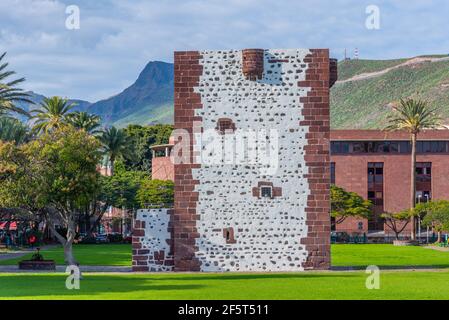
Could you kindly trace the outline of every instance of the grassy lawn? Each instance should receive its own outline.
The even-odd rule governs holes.
[[[367,290],[365,284],[367,275],[364,271],[348,272],[269,273],[243,274],[238,273],[212,274],[94,274],[85,273],[79,290],[66,290],[65,285],[66,275],[55,273],[28,274],[0,273],[0,299],[180,299],[366,299],[449,299],[449,273],[447,268],[433,271],[381,271],[380,290]],[[365,267],[372,264],[380,266],[428,266],[449,267],[449,252],[441,252],[418,247],[395,247],[391,245],[332,245],[332,261],[334,266],[352,266]],[[131,245],[76,245],[75,252],[77,257],[83,265],[111,265],[122,266],[130,264],[131,252]],[[58,263],[63,264],[62,248],[55,248],[44,251],[44,257],[55,259]],[[9,260],[0,264],[9,264],[18,262]]]
[[[397,247],[387,244],[338,244],[332,246],[332,266],[350,266],[363,268],[369,265],[376,265],[380,267],[421,266],[449,268],[449,252],[442,252],[420,247]],[[101,244],[99,245],[74,245],[75,256],[82,265],[131,266],[131,245],[127,244]],[[62,247],[47,249],[42,252],[46,259],[52,259],[56,260],[57,264],[64,264]],[[0,265],[15,265],[19,261],[30,257],[31,253],[24,257],[7,260],[0,260]]]
[[[83,245],[74,245],[74,255],[81,265],[97,265],[120,266],[131,266],[131,256],[132,250],[130,244],[115,244]],[[55,260],[57,264],[62,265],[64,264],[64,259],[62,246],[41,251],[45,259],[50,259]],[[22,257],[8,260],[0,260],[0,265],[16,265],[18,261],[30,258],[32,254],[31,253]]]
[[[85,274],[81,284],[80,290],[65,290],[65,275],[57,274],[0,274],[0,299],[160,299],[322,299],[449,299],[449,275],[448,270],[436,272],[381,272],[380,290],[368,290],[365,286],[366,274],[362,272],[323,272],[319,273],[259,274],[134,274],[113,275],[97,274]]]
[[[344,266],[365,267],[369,265],[376,265],[380,267],[416,266],[443,267],[449,268],[449,252],[442,252],[421,247],[409,246],[395,246],[388,244],[337,244],[332,246],[332,266]]]

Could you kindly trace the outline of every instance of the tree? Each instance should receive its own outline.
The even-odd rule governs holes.
[[[347,217],[369,218],[371,211],[370,209],[371,205],[371,201],[365,200],[355,192],[349,192],[332,184],[331,189],[331,216],[335,218],[335,223],[338,224],[343,222]]]
[[[34,104],[29,98],[29,94],[22,91],[24,90],[16,87],[25,81],[25,78],[21,78],[6,82],[5,82],[7,78],[15,74],[15,71],[5,71],[9,64],[5,62],[3,64],[2,60],[6,57],[6,52],[0,55],[0,113],[13,112],[28,116],[29,117],[29,113],[22,109],[16,106],[16,102],[24,102]]]
[[[411,220],[410,218],[415,215],[414,210],[412,209],[408,209],[395,213],[384,213],[380,216],[384,219],[385,223],[395,234],[396,239],[399,240],[399,236],[400,234],[406,227],[410,222]]]
[[[43,102],[39,105],[42,108],[33,110],[31,112],[35,121],[33,129],[36,132],[40,133],[44,132],[47,133],[52,130],[57,129],[67,123],[70,112],[76,105],[75,103],[71,103],[66,99],[56,96],[49,98],[44,98]]]
[[[21,144],[27,141],[30,136],[28,127],[18,120],[10,117],[0,117],[0,140],[7,141],[11,141],[17,144]]]
[[[68,123],[69,123],[76,128],[81,130],[85,130],[88,133],[93,134],[97,134],[100,132],[99,128],[101,124],[101,119],[99,116],[87,113],[88,112],[81,112],[77,111],[72,113],[67,116]]]
[[[173,130],[173,125],[158,124],[156,125],[145,126],[135,125],[130,125],[124,130],[130,139],[130,152],[125,155],[124,160],[125,165],[128,170],[137,170],[151,172],[152,152],[150,147],[154,145],[168,144],[170,136]]]
[[[422,203],[418,204],[415,209],[416,214],[424,217],[423,221],[423,225],[433,228],[433,230],[437,232],[438,236],[437,242],[441,242],[441,232],[449,229],[449,201],[445,200],[430,201],[432,202]]]
[[[430,129],[438,126],[440,118],[436,113],[437,109],[429,106],[425,101],[410,98],[408,99],[401,99],[399,105],[393,107],[394,111],[388,118],[388,124],[385,129],[390,131],[403,130],[407,131],[410,136],[412,148],[411,155],[411,185],[410,187],[411,209],[415,208],[416,202],[416,143],[418,133],[425,129]],[[412,214],[411,219],[412,228],[411,235],[412,240],[416,240],[416,233],[415,218]]]
[[[76,233],[76,224],[80,210],[89,200],[91,196],[98,188],[99,174],[96,169],[101,157],[98,140],[81,130],[77,130],[70,126],[62,126],[49,134],[44,134],[29,143],[19,146],[9,143],[0,142],[0,207],[21,211],[27,211],[34,215],[42,216],[54,235],[63,246],[66,263],[70,265],[76,264],[72,250],[72,246]],[[57,231],[56,225],[61,225],[65,231],[64,235]]]
[[[129,138],[126,134],[123,129],[118,129],[113,126],[113,127],[106,129],[99,137],[102,146],[102,150],[107,157],[111,168],[111,175],[115,174],[114,173],[114,164],[118,157],[126,154],[129,150]]]
[[[142,184],[140,188],[137,193],[137,199],[141,207],[145,207],[149,205],[153,207],[157,207],[161,208],[165,207],[174,203],[174,184],[172,181],[158,180],[145,180]]]
[[[83,216],[87,234],[90,235],[97,229],[105,213],[110,206],[131,210],[139,207],[137,200],[137,193],[143,180],[149,179],[148,173],[137,171],[126,171],[121,163],[117,162],[115,166],[116,168],[114,176],[101,176],[99,186],[95,193],[92,194],[91,200],[84,209]],[[95,222],[91,223],[92,219]]]

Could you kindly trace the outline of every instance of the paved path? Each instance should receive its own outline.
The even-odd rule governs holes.
[[[17,258],[19,258],[30,253],[34,252],[34,250],[30,250],[26,249],[27,250],[15,251],[7,253],[0,254],[0,261],[3,260],[7,260]]]
[[[423,271],[427,272],[432,271],[446,271],[449,269],[448,267],[430,266],[381,266],[379,267],[380,271]],[[329,271],[333,272],[338,271],[365,271],[367,267],[359,266],[354,267],[348,266],[335,266],[330,269]]]
[[[80,268],[81,272],[98,273],[126,273],[132,271],[132,267],[122,266],[81,266]],[[42,270],[43,271],[35,270],[19,270],[18,265],[12,265],[8,266],[0,266],[0,273],[48,273],[54,271]],[[55,267],[57,272],[65,273],[66,269],[66,265],[59,265]]]
[[[8,253],[4,253],[0,254],[0,261],[5,260],[19,258],[30,253],[32,253],[36,252],[36,249],[27,248],[19,251],[13,251]],[[40,251],[45,250],[55,247],[59,246],[57,245],[46,245],[48,246],[38,247],[42,250]]]
[[[86,273],[98,273],[117,274],[132,273],[132,267],[122,266],[81,266],[81,272]],[[447,272],[449,268],[426,266],[412,266],[408,267],[404,266],[390,266],[388,267],[380,267],[380,271],[401,272],[411,272],[415,271],[424,272]],[[58,265],[55,271],[41,270],[43,271],[35,270],[19,270],[18,266],[13,265],[9,266],[0,266],[0,273],[49,273],[54,272],[61,273],[65,273],[66,269],[66,265]],[[331,270],[314,270],[304,272],[306,273],[318,273],[349,272],[362,272],[366,269],[363,267],[332,267]],[[173,274],[173,272],[139,272],[136,274]],[[213,274],[216,272],[207,272]],[[185,273],[192,273],[190,272],[182,272]],[[217,273],[222,274],[222,271]],[[241,273],[247,273],[246,271]],[[284,271],[279,273],[285,273]]]
[[[445,247],[433,246],[427,246],[423,248],[429,249],[436,250],[436,251],[449,252],[449,247]]]

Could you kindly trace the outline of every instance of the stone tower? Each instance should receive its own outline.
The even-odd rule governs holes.
[[[172,218],[173,236],[174,271],[293,271],[309,269],[325,269],[330,267],[329,166],[329,89],[336,80],[336,61],[329,58],[328,49],[293,49],[281,50],[247,49],[243,50],[175,52],[175,128],[188,131],[190,143],[190,163],[175,164],[175,205]],[[275,155],[271,154],[277,161],[276,169],[269,173],[260,170],[263,165],[256,163],[228,163],[225,159],[204,163],[200,154],[205,148],[198,140],[200,133],[216,130],[224,139],[240,132],[273,130],[277,132]]]

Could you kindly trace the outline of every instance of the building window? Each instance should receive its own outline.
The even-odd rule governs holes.
[[[270,186],[261,186],[260,191],[260,197],[263,198],[272,198],[272,187]]]
[[[231,119],[227,118],[220,118],[219,120],[218,118],[216,130],[221,134],[230,133],[230,132],[234,132],[236,128],[235,125]]]
[[[416,193],[416,203],[424,202],[428,202],[431,198],[431,186],[432,166],[432,162],[417,162],[416,165]]]
[[[367,198],[371,201],[373,205],[372,210],[373,211],[368,221],[368,231],[379,231],[383,230],[383,225],[384,223],[381,215],[384,211],[383,185],[384,165],[382,162],[372,162],[368,164],[367,172],[368,176],[368,191]]]
[[[331,166],[330,173],[331,184],[335,184],[335,162],[331,162]]]
[[[411,153],[411,143],[408,141],[331,141],[331,154],[337,155],[340,154],[358,154],[375,153],[382,154],[386,153],[393,154],[407,154]],[[434,153],[438,154],[445,153],[449,153],[449,141],[418,141],[416,146],[418,154]]]

